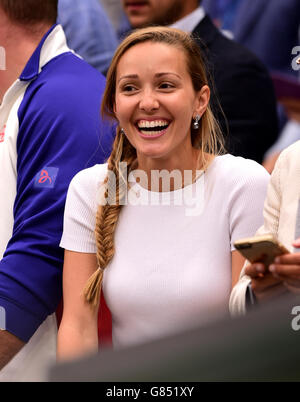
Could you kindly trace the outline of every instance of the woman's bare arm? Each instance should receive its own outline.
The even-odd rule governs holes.
[[[72,359],[89,353],[96,352],[98,348],[98,325],[97,321],[98,315],[98,308],[93,310],[85,301],[83,295],[83,290],[87,281],[97,268],[96,254],[80,253],[65,250],[65,254],[63,276],[63,291],[64,307],[62,319],[58,333],[58,337],[57,356],[58,360]]]

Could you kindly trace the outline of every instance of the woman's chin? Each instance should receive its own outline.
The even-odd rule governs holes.
[[[144,147],[137,150],[137,152],[138,156],[142,158],[157,159],[163,158],[166,154],[166,151],[160,147],[152,145],[153,146]]]

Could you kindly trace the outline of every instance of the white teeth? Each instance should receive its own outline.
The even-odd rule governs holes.
[[[140,130],[144,135],[151,136],[157,135],[159,132],[157,131],[146,131]]]
[[[168,122],[164,120],[150,121],[144,120],[142,120],[138,122],[138,126],[140,129],[145,128],[151,128],[167,126],[169,124]]]

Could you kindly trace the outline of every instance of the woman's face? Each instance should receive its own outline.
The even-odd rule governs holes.
[[[192,149],[191,138],[191,123],[196,114],[202,115],[207,107],[209,96],[209,90],[207,86],[202,87],[201,91],[195,92],[187,69],[185,53],[176,47],[160,43],[144,42],[136,45],[129,49],[121,58],[117,67],[115,113],[120,125],[124,130],[128,139],[137,151],[138,158],[160,158],[165,160],[171,158],[182,160],[183,155]]]

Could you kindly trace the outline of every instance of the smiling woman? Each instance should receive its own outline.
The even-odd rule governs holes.
[[[141,138],[146,139],[150,137],[140,128],[155,125],[156,121],[168,128],[159,135],[167,134],[160,140],[177,143],[185,139],[190,151],[194,148],[201,148],[204,162],[207,154],[215,154],[223,150],[223,138],[209,105],[210,92],[204,64],[200,50],[190,36],[179,30],[159,27],[137,31],[123,41],[116,53],[107,76],[107,85],[103,101],[103,112],[118,120],[130,143],[137,141],[141,146],[150,147],[154,145],[148,141],[140,141]],[[202,120],[197,130],[191,130],[191,120],[197,118]],[[182,155],[184,151],[180,149],[180,162],[183,167]],[[139,148],[134,146],[137,152],[144,153]],[[192,160],[188,154],[189,164]]]
[[[243,264],[233,246],[235,239],[252,235],[262,222],[262,209],[269,177],[265,170],[255,162],[225,154],[221,132],[209,106],[210,91],[200,50],[189,35],[179,30],[160,27],[138,30],[125,39],[117,50],[107,75],[107,82],[101,111],[118,123],[112,152],[106,165],[98,165],[79,173],[71,183],[66,206],[64,230],[61,246],[66,249],[64,271],[64,311],[58,339],[58,353],[60,358],[72,357],[97,348],[96,322],[101,289],[112,315],[113,344],[116,348],[144,342],[176,332],[197,324],[202,325],[227,313],[230,292],[238,277]],[[154,172],[165,173],[172,182],[167,190],[163,186],[153,189],[151,179]],[[197,211],[186,211],[196,193]],[[185,179],[190,172],[188,184],[185,180],[175,181],[175,172]],[[130,202],[133,188],[135,196],[134,202]]]
[[[117,71],[117,81],[115,105],[115,114],[129,141],[137,151],[139,169],[150,171],[161,166],[161,159],[164,159],[164,164],[170,168],[179,166],[184,170],[196,168],[191,135],[191,120],[203,115],[207,109],[209,98],[209,89],[207,85],[203,85],[200,91],[195,91],[189,74],[186,68],[186,62],[184,53],[165,44],[146,42],[135,46],[127,51],[120,60]],[[136,71],[136,76],[131,75],[129,71]],[[137,62],[143,58],[143,65]]]

